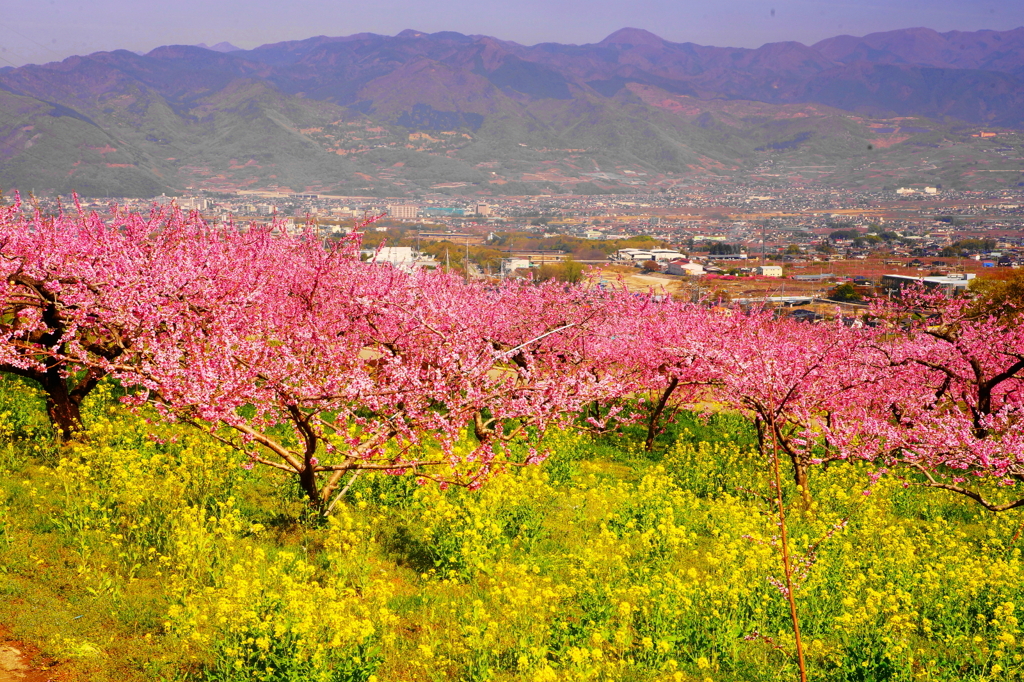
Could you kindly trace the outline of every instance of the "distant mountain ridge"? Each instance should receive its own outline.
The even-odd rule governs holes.
[[[201,42],[195,46],[217,52],[221,52],[225,53],[242,51],[243,49],[232,44],[229,42],[223,41],[211,46]]]
[[[593,185],[593,177],[611,167],[652,174],[742,173],[756,169],[769,149],[821,160],[870,148],[894,155],[905,141],[872,143],[877,136],[868,118],[921,117],[932,121],[904,128],[932,133],[965,125],[1024,128],[1024,27],[1010,31],[938,32],[923,28],[830,38],[809,47],[797,42],[770,43],[758,48],[724,48],[667,41],[644,29],[622,28],[597,43],[582,45],[549,43],[527,46],[491,37],[406,30],[393,37],[366,33],[268,44],[246,51],[223,41],[214,46],[163,46],[144,55],[118,50],[0,71],[0,186],[107,194],[144,194],[193,186],[211,189],[277,188],[342,192],[415,192],[447,184],[484,192],[542,191]],[[582,150],[576,164],[558,150]]]
[[[939,33],[931,29],[919,28],[869,34],[860,38],[846,35],[834,37],[818,42],[812,47],[828,58],[841,63],[864,61],[876,63],[906,64],[939,68],[988,70],[1005,72],[1020,76],[1024,75],[1024,26],[1010,31],[983,31],[967,32],[955,31]]]

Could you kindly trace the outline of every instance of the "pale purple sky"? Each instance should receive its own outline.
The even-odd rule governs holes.
[[[795,40],[808,44],[839,34],[863,35],[872,32],[923,26],[940,31],[989,29],[1006,30],[1024,25],[1024,0],[707,0],[501,0],[446,0],[429,4],[412,0],[180,0],[156,4],[143,0],[4,0],[4,10],[0,15],[0,66],[56,61],[75,54],[117,49],[146,51],[162,45],[229,42],[243,48],[319,35],[339,36],[365,32],[393,35],[407,28],[428,32],[445,30],[488,35],[529,45],[541,42],[592,43],[625,26],[647,29],[670,41],[722,46],[756,47],[769,42]]]

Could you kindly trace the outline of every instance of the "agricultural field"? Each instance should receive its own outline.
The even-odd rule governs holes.
[[[550,431],[543,440],[547,461],[498,474],[478,491],[415,482],[413,477],[365,472],[326,516],[312,512],[294,478],[270,467],[254,467],[205,431],[124,407],[115,383],[102,383],[83,404],[84,432],[62,446],[53,439],[40,391],[18,379],[0,383],[0,620],[15,638],[38,645],[37,663],[55,680],[329,680],[333,681],[546,680],[793,680],[798,676],[769,459],[759,453],[752,424],[735,414],[678,412],[648,453],[638,426],[600,433],[582,427]],[[908,472],[842,462],[812,471],[808,506],[786,476],[783,483],[795,599],[810,680],[1010,680],[1024,674],[1018,611],[1024,603],[1020,510],[991,514],[966,498],[922,488]],[[471,435],[455,448],[473,448]]]
[[[756,306],[733,307],[584,282],[534,281],[479,282],[444,272],[402,270],[360,260],[358,239],[325,243],[314,229],[290,234],[283,225],[211,226],[174,206],[145,213],[26,215],[14,204],[0,209],[0,637],[0,682],[10,659],[32,671],[17,682],[102,680],[395,682],[553,680],[1020,680],[1024,656],[1018,645],[1024,464],[1024,331],[1019,312],[1024,278],[983,282],[959,297],[917,286],[867,304],[865,324],[809,323]]]

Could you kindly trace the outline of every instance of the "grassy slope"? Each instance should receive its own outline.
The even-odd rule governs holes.
[[[722,414],[707,422],[682,413],[651,456],[639,452],[640,429],[617,435],[551,434],[551,460],[495,479],[479,493],[417,486],[405,478],[366,476],[325,525],[306,519],[295,487],[272,472],[240,468],[237,456],[184,427],[147,423],[102,394],[89,406],[89,439],[60,450],[49,443],[38,399],[23,385],[5,382],[0,393],[4,443],[0,453],[0,622],[58,659],[67,679],[357,680],[787,680],[795,677],[785,601],[770,581],[780,573],[764,463],[748,450],[753,438],[742,420]],[[798,597],[813,680],[1008,680],[1023,673],[1014,605],[1024,601],[1024,571],[1018,548],[1019,513],[991,516],[945,495],[919,490],[889,475],[870,487],[867,467],[841,464],[813,478],[817,507],[791,516],[794,551],[805,560]]]

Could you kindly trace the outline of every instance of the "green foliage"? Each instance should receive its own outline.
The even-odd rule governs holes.
[[[742,246],[737,244],[730,244],[721,242],[717,242],[712,244],[709,250],[709,255],[729,255],[742,253]]]
[[[883,240],[880,236],[872,234],[860,236],[853,239],[852,244],[855,247],[874,246],[883,243]]]
[[[549,237],[539,238],[527,233],[506,232],[496,234],[491,246],[512,250],[543,251],[560,251],[568,253],[577,260],[593,260],[599,253],[601,258],[626,248],[656,248],[665,246],[665,242],[645,234],[617,240],[588,240],[567,235],[557,235]]]
[[[452,266],[460,270],[464,270],[464,262],[468,251],[470,261],[480,267],[494,271],[500,268],[501,260],[508,255],[489,246],[459,244],[446,240],[432,242],[421,247],[423,252],[432,256],[441,263],[450,262]]]
[[[545,263],[536,269],[535,274],[536,281],[545,281],[553,279],[569,283],[577,283],[583,280],[584,272],[584,266],[570,257],[558,263]]]
[[[861,231],[854,229],[837,229],[829,233],[829,239],[834,240],[853,240],[861,236]]]
[[[978,298],[977,304],[979,308],[1001,316],[1018,317],[1024,309],[1024,270],[1015,270],[1008,278],[1000,279],[976,278],[970,282],[969,288]]]
[[[976,239],[972,238],[957,241],[941,250],[940,255],[944,257],[953,257],[989,251],[995,248],[996,243],[994,239]]]
[[[861,301],[862,297],[851,283],[844,283],[835,287],[830,293],[830,298],[839,301]]]

